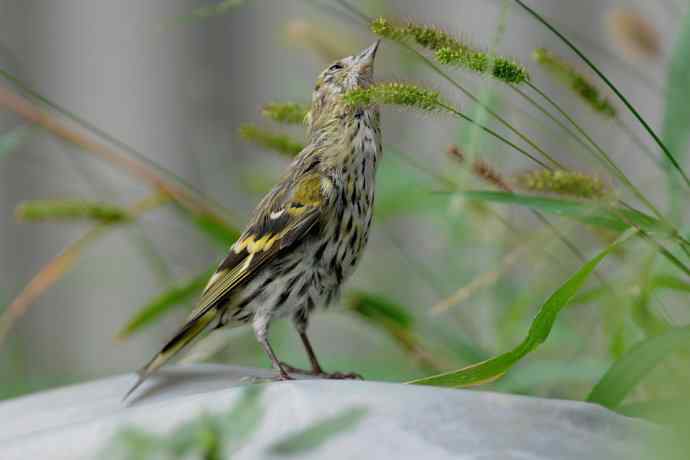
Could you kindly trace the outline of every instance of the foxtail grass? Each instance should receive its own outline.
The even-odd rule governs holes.
[[[275,122],[287,124],[303,124],[309,110],[309,107],[303,104],[291,102],[274,102],[265,105],[261,111],[262,116]]]
[[[596,177],[581,172],[557,170],[558,171],[540,170],[534,170],[515,176],[515,181],[520,188],[526,190],[539,193],[549,193],[569,196],[586,199],[596,199],[603,198],[607,195],[609,191],[603,181]]]
[[[297,155],[305,146],[287,135],[264,129],[252,124],[244,124],[239,129],[240,136],[245,140],[268,150],[274,151],[284,156],[293,157]]]

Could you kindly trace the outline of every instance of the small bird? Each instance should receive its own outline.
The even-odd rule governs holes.
[[[358,54],[336,61],[320,74],[313,92],[311,108],[306,118],[308,143],[290,165],[281,180],[259,203],[250,222],[208,283],[197,306],[180,329],[155,357],[138,372],[139,379],[125,399],[146,379],[206,329],[251,324],[258,340],[277,371],[279,380],[291,380],[290,371],[337,379],[362,378],[353,373],[326,373],[319,363],[306,333],[310,314],[318,306],[327,306],[337,299],[342,284],[353,272],[367,242],[373,214],[376,170],[382,151],[379,109],[375,106],[357,107],[346,104],[342,96],[350,90],[367,87],[373,83],[373,67],[379,40]],[[311,371],[301,371],[279,360],[268,340],[268,328],[275,318],[291,317],[311,363]]]

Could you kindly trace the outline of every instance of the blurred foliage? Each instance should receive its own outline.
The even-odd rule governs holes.
[[[354,427],[364,418],[367,413],[366,408],[353,408],[344,411],[336,415],[316,422],[302,431],[274,444],[270,449],[272,453],[282,456],[296,456],[318,447],[335,436]]]
[[[197,298],[215,270],[213,269],[173,287],[153,299],[139,310],[122,329],[117,335],[117,340],[123,340],[142,329],[155,323],[163,315],[169,312],[173,307],[186,306],[186,302]]]
[[[177,459],[220,460],[230,458],[231,454],[247,442],[259,426],[264,412],[261,402],[262,386],[254,385],[246,388],[240,396],[239,400],[229,411],[211,414],[204,413],[184,423],[165,435],[154,434],[138,428],[127,428],[119,432],[99,458],[107,458],[113,460]]]

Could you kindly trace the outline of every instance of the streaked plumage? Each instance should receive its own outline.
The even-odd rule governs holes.
[[[353,272],[367,241],[373,213],[375,172],[381,149],[379,114],[377,107],[357,108],[344,104],[341,95],[348,90],[369,85],[373,79],[373,63],[379,42],[359,54],[337,61],[320,75],[313,94],[311,110],[307,118],[309,143],[291,164],[283,178],[260,202],[251,221],[207,285],[197,306],[184,325],[153,360],[139,372],[140,379],[130,392],[199,334],[210,327],[235,326],[251,322],[259,341],[269,356],[281,379],[289,379],[288,372],[295,369],[278,360],[268,342],[268,327],[274,318],[289,317],[293,320],[312,363],[312,373],[333,378],[355,378],[356,374],[324,373],[317,361],[306,334],[309,315],[316,307],[329,305],[337,298],[342,284]]]

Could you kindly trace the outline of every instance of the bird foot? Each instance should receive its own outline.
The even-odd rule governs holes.
[[[287,369],[285,369],[285,371],[281,370],[277,375],[271,378],[272,381],[286,381],[295,380],[294,377],[290,376],[287,371]]]
[[[293,373],[305,375],[310,375],[316,377],[327,379],[342,380],[364,380],[361,375],[353,372],[352,373],[336,372],[329,373],[324,371],[320,369],[316,369],[308,370],[294,367],[286,363],[281,362],[282,367],[288,372]]]
[[[333,372],[331,373],[321,372],[318,376],[328,379],[343,380],[364,380],[360,374],[352,372],[348,373],[342,372]]]

